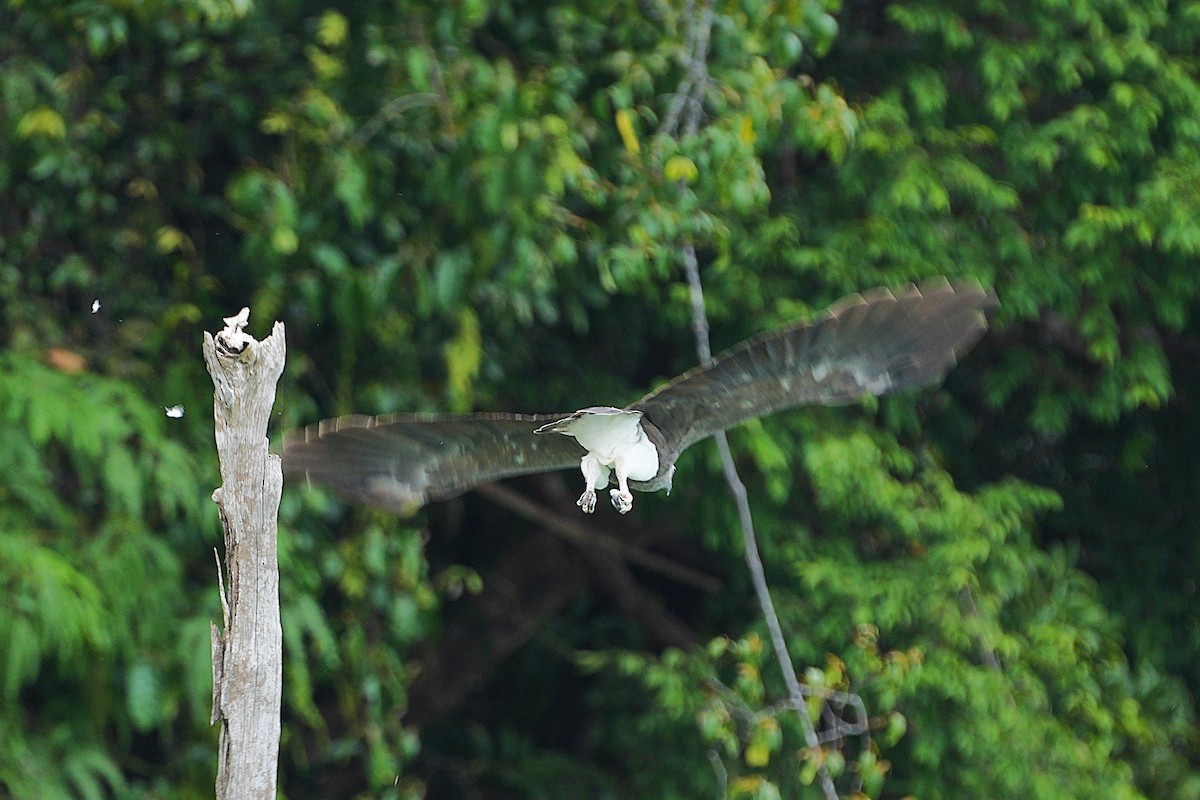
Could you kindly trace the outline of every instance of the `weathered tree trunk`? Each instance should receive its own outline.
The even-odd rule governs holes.
[[[220,800],[274,800],[276,796],[282,679],[282,637],[278,596],[277,515],[283,482],[279,457],[268,452],[266,429],[285,358],[284,326],[277,322],[270,337],[259,343],[243,331],[250,311],[244,308],[239,315],[225,320],[227,327],[214,337],[205,332],[203,354],[215,387],[215,434],[223,485],[214,492],[225,533],[225,569],[229,577],[228,590],[221,579],[224,632],[212,625],[212,652],[214,680],[212,722],[221,721],[216,797]]]

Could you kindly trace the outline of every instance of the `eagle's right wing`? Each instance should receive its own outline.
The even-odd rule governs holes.
[[[480,484],[508,477],[578,466],[584,451],[572,437],[535,435],[534,430],[541,425],[568,415],[480,414],[353,416],[324,420],[286,438],[283,453],[283,467],[286,472],[305,475],[310,481],[331,487],[350,500],[397,511],[410,511],[428,502],[455,497]]]
[[[882,395],[937,383],[988,328],[985,310],[995,305],[995,295],[975,281],[950,282],[942,279],[894,292],[879,289],[847,297],[812,319],[754,337],[717,356],[710,365],[694,368],[628,407],[640,411],[663,433],[667,452],[677,455],[690,444],[745,421],[791,407],[808,404],[842,405],[867,396]]]

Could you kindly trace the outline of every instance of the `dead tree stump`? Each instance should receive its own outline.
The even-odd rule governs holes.
[[[280,620],[277,545],[277,517],[283,482],[279,456],[269,454],[266,431],[285,357],[284,326],[276,321],[271,335],[260,343],[243,331],[250,311],[244,308],[215,336],[204,333],[203,354],[215,387],[215,434],[222,484],[213,494],[224,527],[226,584],[218,570],[225,629],[212,625],[213,693],[212,723],[221,722],[216,800],[276,800],[282,681],[282,633]]]

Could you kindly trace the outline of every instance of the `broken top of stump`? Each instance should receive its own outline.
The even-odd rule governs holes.
[[[250,399],[242,395],[260,395],[264,392],[270,392],[265,396],[253,396],[253,401],[264,402],[269,407],[273,403],[276,383],[283,370],[286,352],[283,323],[275,322],[270,336],[260,342],[244,331],[248,321],[250,310],[243,307],[238,314],[224,319],[225,327],[214,336],[205,331],[203,350],[205,361],[213,378],[219,415],[221,407],[229,408],[237,401],[246,402]],[[262,432],[265,437],[265,425]]]

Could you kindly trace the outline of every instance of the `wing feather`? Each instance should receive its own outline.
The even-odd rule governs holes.
[[[405,512],[431,501],[449,499],[483,483],[514,476],[578,466],[584,451],[570,436],[534,435],[535,428],[568,415],[481,414],[453,415],[417,415],[353,416],[324,420],[286,438],[283,453],[283,469],[289,474],[303,474],[310,481],[331,487],[349,500]]]
[[[911,284],[897,292],[879,288],[843,299],[813,319],[755,337],[717,356],[710,365],[692,369],[631,405],[661,430],[672,458],[694,442],[745,421],[791,407],[808,404],[837,405],[851,403],[867,395],[883,395],[938,383],[987,329],[986,310],[995,305],[995,295],[975,281],[950,282],[942,278],[916,286]]]

